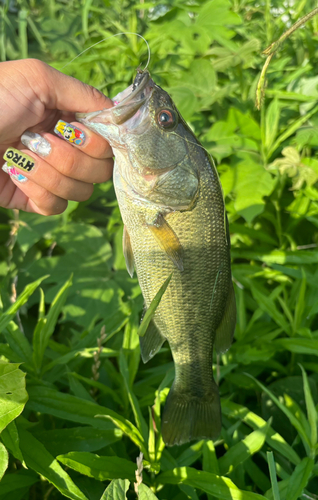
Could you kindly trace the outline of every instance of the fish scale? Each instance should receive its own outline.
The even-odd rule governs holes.
[[[146,333],[140,340],[142,358],[145,363],[156,354],[165,340],[169,342],[175,366],[175,379],[166,401],[162,419],[162,436],[167,445],[181,444],[194,439],[215,439],[221,431],[221,415],[218,388],[213,379],[212,362],[214,345],[219,352],[227,350],[231,344],[235,323],[235,304],[230,265],[230,244],[222,190],[214,163],[189,129],[166,92],[155,85],[147,73],[144,79],[139,76],[138,85],[125,92],[116,112],[121,118],[115,135],[116,118],[110,109],[83,119],[83,123],[108,139],[115,154],[114,184],[123,221],[125,226],[124,251],[129,272],[135,268],[147,309],[162,285],[172,272],[172,277]],[[171,130],[160,127],[160,112],[164,113],[164,122],[174,119]],[[138,98],[142,101],[138,111],[132,117],[128,110],[138,107]],[[127,122],[122,120],[127,106]]]

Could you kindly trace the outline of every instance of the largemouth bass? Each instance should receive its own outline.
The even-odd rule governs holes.
[[[178,445],[196,439],[215,439],[221,431],[221,413],[218,389],[213,377],[212,367],[213,347],[219,352],[225,352],[231,345],[236,319],[235,297],[231,277],[229,232],[221,185],[213,161],[202,147],[181,116],[168,93],[155,84],[148,72],[138,72],[133,84],[114,98],[115,107],[97,112],[77,115],[78,119],[89,128],[106,138],[112,146],[115,158],[114,185],[124,225],[123,249],[128,271],[132,276],[135,268],[147,308],[162,285],[172,272],[172,277],[144,337],[140,338],[141,356],[145,363],[158,352],[165,340],[169,342],[175,365],[175,378],[166,402],[162,418],[162,435],[166,445]]]

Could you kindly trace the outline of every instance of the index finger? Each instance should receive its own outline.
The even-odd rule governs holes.
[[[113,157],[113,153],[110,145],[104,138],[94,133],[84,125],[78,122],[73,122],[69,123],[62,120],[59,120],[55,126],[54,131],[57,136],[65,140],[92,158],[104,159]]]

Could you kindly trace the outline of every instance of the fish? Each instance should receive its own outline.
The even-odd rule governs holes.
[[[179,445],[198,439],[217,439],[222,427],[219,391],[213,376],[213,349],[218,353],[227,351],[232,343],[236,320],[235,297],[231,274],[230,235],[222,188],[213,160],[197,139],[181,115],[168,93],[154,82],[148,70],[138,71],[133,84],[113,98],[114,107],[108,109],[77,115],[77,119],[90,129],[105,138],[112,147],[115,159],[113,178],[116,195],[124,225],[123,248],[127,269],[131,276],[136,271],[147,311],[159,289],[171,274],[171,279],[144,336],[140,338],[141,357],[144,363],[153,358],[167,339],[171,350],[175,368],[175,377],[166,401],[161,419],[162,438],[167,446]]]

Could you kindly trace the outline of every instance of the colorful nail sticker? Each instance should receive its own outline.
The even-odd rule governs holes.
[[[51,144],[43,137],[37,133],[26,131],[21,137],[22,144],[35,153],[43,157],[48,156],[51,151]]]
[[[6,163],[2,166],[2,170],[8,174],[13,178],[19,182],[24,182],[28,180],[25,176],[21,174],[19,170],[18,171],[15,167],[11,167]]]
[[[79,129],[73,125],[61,120],[59,120],[55,127],[54,132],[60,137],[68,141],[73,144],[75,144],[79,146],[83,144],[85,140],[85,136],[83,132]]]
[[[3,157],[6,161],[8,166],[10,167],[12,166],[17,167],[25,171],[29,172],[34,168],[35,164],[33,158],[22,152],[14,148],[8,148],[4,154]]]

